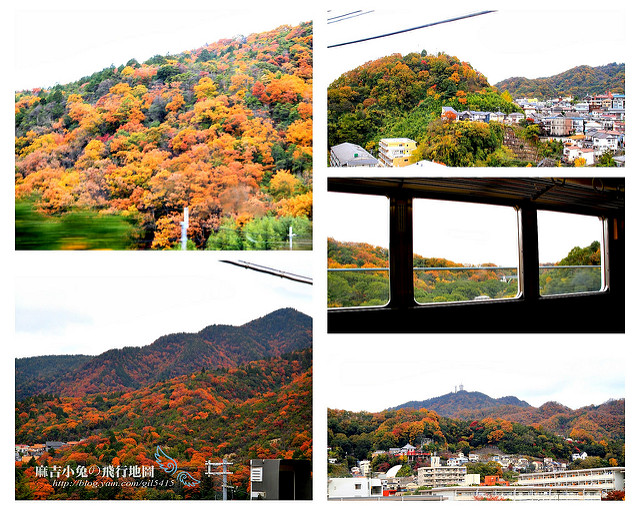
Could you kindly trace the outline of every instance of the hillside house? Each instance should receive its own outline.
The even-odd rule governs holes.
[[[515,125],[524,120],[525,118],[524,114],[519,112],[514,112],[512,113],[507,115],[505,119],[505,122],[512,125]]]
[[[595,163],[595,152],[593,148],[585,148],[578,145],[570,144],[564,146],[563,151],[563,158],[565,162],[570,163],[574,162],[577,159],[582,157],[585,161],[585,166],[593,166]]]
[[[606,152],[609,151],[613,153],[619,149],[621,145],[621,134],[609,131],[598,131],[592,135],[592,141],[596,156],[600,156]]]

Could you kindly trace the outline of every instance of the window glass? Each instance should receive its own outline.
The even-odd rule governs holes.
[[[540,269],[539,274],[540,296],[600,291],[603,287],[601,253],[603,226],[602,221],[598,217],[543,211],[538,211],[538,236]]]
[[[384,306],[389,300],[389,277],[388,262],[389,228],[389,201],[387,197],[333,192],[327,196],[333,219],[328,226],[328,307]]]
[[[421,199],[414,199],[413,204],[414,297],[418,303],[474,301],[513,298],[519,294],[518,263],[518,215],[514,208],[501,206]]]

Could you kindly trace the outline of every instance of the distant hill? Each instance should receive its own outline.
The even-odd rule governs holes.
[[[397,410],[404,408],[411,408],[418,409],[423,408],[434,411],[440,415],[448,417],[457,417],[462,413],[468,410],[475,410],[492,409],[504,405],[520,407],[529,407],[529,404],[513,396],[508,396],[497,399],[492,398],[484,393],[476,392],[459,391],[421,401],[411,401],[388,409]]]
[[[575,410],[556,402],[547,402],[537,408],[513,396],[494,399],[480,392],[461,391],[421,401],[410,401],[388,409],[393,411],[404,409],[424,409],[436,412],[440,416],[458,419],[477,421],[490,418],[498,418],[526,425],[541,425],[547,430],[559,435],[583,438],[604,438],[625,439],[625,399],[612,399],[603,404],[586,406]]]
[[[488,417],[497,417],[527,425],[541,425],[546,429],[560,435],[582,439],[591,437],[597,439],[606,438],[625,439],[625,399],[612,399],[599,405],[589,405],[574,410],[556,402],[548,402],[538,407],[517,407],[508,405],[480,410],[459,411],[458,418],[479,420]]]
[[[596,94],[603,94],[609,91],[613,93],[625,93],[625,64],[610,63],[604,66],[594,67],[584,65],[576,67],[556,75],[548,77],[532,79],[521,77],[508,78],[495,84],[496,88],[501,92],[508,91],[513,98],[525,97],[529,98],[548,99],[569,95],[580,98]]]
[[[16,359],[16,399],[22,399],[27,396],[42,393],[59,394],[65,396],[80,396],[101,392],[127,391],[154,384],[159,381],[205,369],[236,366],[241,363],[281,355],[293,351],[311,347],[312,321],[310,317],[293,309],[281,309],[241,326],[213,325],[205,328],[197,333],[176,333],[163,336],[148,346],[113,349],[93,357],[50,356]]]

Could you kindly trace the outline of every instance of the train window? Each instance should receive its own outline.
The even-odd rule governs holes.
[[[413,207],[414,297],[419,304],[442,302],[480,301],[487,300],[513,298],[519,295],[518,248],[519,229],[517,211],[512,207],[423,199],[414,199]]]
[[[546,296],[600,291],[605,288],[602,255],[604,224],[599,217],[544,211],[538,211],[538,238],[540,267],[539,272],[540,296]]]
[[[390,298],[389,283],[389,199],[384,196],[332,192],[328,194],[330,207],[343,221],[334,222],[328,228],[328,308],[385,306]]]

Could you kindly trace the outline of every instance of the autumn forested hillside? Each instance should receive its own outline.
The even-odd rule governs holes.
[[[403,463],[401,459],[385,456],[372,458],[372,453],[379,450],[386,451],[393,447],[403,447],[407,443],[429,452],[436,451],[446,457],[453,456],[460,451],[466,453],[488,447],[507,453],[536,458],[548,457],[571,462],[571,454],[585,452],[590,456],[590,467],[624,465],[624,437],[612,433],[613,429],[606,427],[604,435],[593,435],[576,424],[568,433],[555,433],[548,424],[536,423],[527,424],[501,415],[495,410],[491,413],[480,415],[469,413],[470,417],[462,418],[445,417],[427,409],[402,408],[374,413],[328,409],[328,444],[331,456],[338,458],[338,465],[346,459],[348,466],[353,466],[353,460],[376,459],[375,465],[388,460],[391,464]],[[610,410],[612,423],[620,422],[619,411]],[[380,469],[374,466],[374,470],[388,470],[390,465]],[[572,439],[565,439],[570,434]]]
[[[328,268],[333,271],[328,272],[328,307],[370,306],[383,305],[389,300],[388,271],[373,271],[372,269],[383,270],[388,267],[388,250],[365,243],[342,242],[329,237],[328,242]],[[434,257],[423,257],[414,253],[414,268],[437,268],[423,271],[414,271],[414,289],[416,300],[421,303],[446,302],[470,300],[482,296],[493,298],[506,298],[515,296],[517,292],[517,279],[505,280],[503,276],[513,274],[508,270],[499,269],[490,263],[479,266],[477,270],[457,270],[451,269],[465,265],[442,258]],[[364,268],[372,271],[360,272],[339,271],[340,269]]]
[[[573,96],[580,100],[590,95],[603,94],[608,92],[625,94],[625,64],[612,63],[604,66],[593,67],[584,65],[576,67],[559,74],[543,78],[530,79],[522,77],[513,77],[494,84],[500,92],[507,91],[514,98],[524,97],[529,98],[536,98],[540,100],[551,99],[566,96]]]
[[[457,302],[478,299],[499,299],[515,297],[519,291],[515,268],[500,267],[490,262],[478,264],[473,267],[438,257],[424,257],[414,253],[413,262],[413,278],[415,299],[420,303]],[[388,250],[371,244],[339,241],[329,237],[327,245],[328,289],[327,298],[328,307],[377,306],[387,304],[389,297]],[[551,295],[581,292],[597,291],[601,288],[600,255],[600,245],[597,240],[585,247],[575,247],[561,260],[540,271],[539,276],[541,295]],[[351,269],[363,269],[367,271],[348,271]],[[569,268],[575,265],[584,268]]]
[[[410,401],[391,408],[389,410],[398,410],[404,408],[433,410],[441,416],[469,420],[480,420],[493,417],[520,423],[529,426],[539,424],[549,431],[555,434],[569,437],[588,438],[599,440],[604,438],[625,440],[625,399],[611,400],[599,405],[591,405],[573,410],[559,403],[549,402],[539,407],[535,407],[513,396],[509,396],[495,399],[479,392],[459,391],[422,401]]]
[[[424,137],[434,138],[429,133],[431,124],[439,121],[443,106],[450,106],[459,111],[469,110],[502,111],[506,115],[520,108],[501,96],[489,84],[485,76],[466,62],[444,53],[433,55],[423,52],[404,55],[394,54],[369,62],[343,74],[330,85],[328,91],[328,143],[329,147],[345,142],[355,143],[375,153],[380,138],[395,137],[407,137],[422,143]],[[488,156],[500,148],[500,141],[491,140],[480,154],[474,151],[469,157],[469,165]],[[441,163],[458,165],[458,161],[450,161],[440,158]],[[495,138],[493,134],[483,134],[481,138],[489,140]]]
[[[188,238],[192,247],[218,249],[269,249],[289,247],[285,240],[291,225],[297,235],[295,248],[310,248],[312,189],[312,23],[303,23],[295,27],[281,26],[268,32],[226,39],[175,55],[156,56],[144,62],[133,60],[54,88],[20,91],[15,93],[15,159],[16,249],[173,248],[179,240],[184,207],[190,208]]]
[[[240,326],[212,325],[196,333],[176,333],[163,336],[148,346],[113,349],[94,357],[71,357],[67,356],[31,357],[16,360],[16,398],[21,399],[34,394],[49,393],[67,396],[80,396],[100,392],[128,391],[153,384],[162,380],[204,369],[233,366],[237,364],[272,356],[279,356],[292,351],[311,347],[312,322],[310,317],[293,309],[282,309]]]
[[[36,460],[16,462],[16,499],[220,499],[220,477],[204,475],[206,461],[219,462],[225,457],[232,462],[229,483],[234,487],[233,498],[247,498],[250,458],[290,458],[311,459],[312,440],[311,425],[311,395],[312,389],[311,348],[228,368],[211,370],[204,369],[127,392],[108,392],[75,397],[63,397],[44,394],[30,397],[16,403],[16,444],[34,444],[57,440],[72,444],[44,454]],[[102,467],[154,466],[154,479],[166,483],[147,486],[126,484],[133,479],[119,470],[112,476],[90,476],[95,485],[71,485],[64,487],[53,485],[59,478],[36,474],[36,466],[70,467],[70,471],[62,480],[83,480],[77,468],[95,466]],[[191,487],[180,484],[161,470],[154,457],[158,446],[201,483]]]

